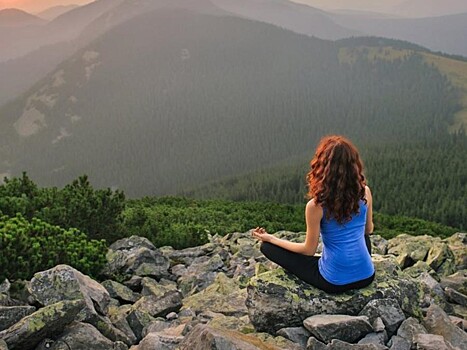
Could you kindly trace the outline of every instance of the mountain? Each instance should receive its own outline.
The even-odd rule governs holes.
[[[2,35],[0,38],[0,46],[2,49],[0,52],[0,62],[26,55],[27,54],[44,46],[72,40],[76,38],[86,26],[113,7],[118,5],[122,0],[97,0],[89,4],[79,7],[61,15],[45,25],[32,27],[32,26],[18,30],[15,28],[8,28],[2,31]]]
[[[299,33],[330,40],[357,35],[358,32],[341,26],[335,23],[324,11],[308,6],[302,5],[286,0],[211,0],[213,4],[236,15],[251,19],[273,24],[293,31]]]
[[[331,17],[336,23],[368,35],[399,39],[416,43],[435,51],[440,51],[452,54],[467,56],[467,42],[465,39],[467,36],[467,13],[453,15],[418,19],[386,18],[370,18],[366,16],[335,14]]]
[[[55,6],[48,8],[45,10],[38,13],[37,16],[39,17],[50,21],[63,14],[70,11],[71,10],[76,8],[80,6],[75,4],[71,4],[69,5],[61,5]]]
[[[50,7],[68,5],[72,4],[81,5],[87,4],[92,2],[94,0],[0,0],[0,10],[3,9],[12,7],[12,3],[14,2],[14,7],[21,9],[30,13],[37,13],[45,10]]]
[[[87,173],[98,187],[112,186],[123,189],[131,196],[174,193],[182,188],[225,176],[243,173],[268,166],[311,151],[319,137],[328,133],[343,133],[364,143],[403,143],[447,134],[447,126],[453,123],[454,114],[459,111],[458,92],[436,66],[426,64],[426,53],[411,45],[380,39],[364,44],[351,41],[332,42],[297,34],[272,25],[229,16],[200,14],[191,11],[162,8],[133,18],[113,28],[65,61],[32,88],[0,110],[0,173],[17,174],[25,169],[41,184],[61,186],[82,173]],[[209,7],[209,3],[200,0],[195,4]]]
[[[393,6],[393,13],[412,18],[421,17],[432,17],[450,15],[454,14],[467,13],[467,1],[463,0],[443,0],[442,2],[437,0],[406,0],[400,4]]]
[[[40,25],[46,23],[46,21],[40,18],[18,9],[11,8],[7,9],[0,10],[0,28],[4,29],[4,27],[10,27],[15,28],[19,27]]]

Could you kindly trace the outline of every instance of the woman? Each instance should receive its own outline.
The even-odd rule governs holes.
[[[266,257],[306,282],[329,293],[339,293],[368,286],[374,280],[375,270],[371,258],[371,246],[368,234],[373,232],[372,209],[372,196],[363,174],[363,166],[356,147],[347,139],[341,136],[329,136],[322,139],[310,164],[311,168],[307,176],[309,201],[306,206],[305,215],[307,228],[305,242],[296,243],[281,239],[269,234],[262,228],[256,228],[252,235],[262,241],[261,250]],[[323,249],[321,257],[314,256],[317,248],[320,232],[323,240]]]

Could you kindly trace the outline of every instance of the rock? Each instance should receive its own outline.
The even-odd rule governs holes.
[[[156,248],[150,241],[141,237],[134,236],[119,240],[110,246],[107,255],[107,262],[102,274],[111,280],[123,281],[127,280],[134,275],[149,276],[159,279],[168,275],[168,271],[170,264],[168,258],[163,255],[161,251]]]
[[[212,284],[219,272],[225,267],[222,258],[217,254],[211,257],[203,256],[194,259],[191,265],[187,268],[186,275],[181,276],[177,281],[180,289],[184,296],[191,295],[200,291]]]
[[[159,297],[155,296],[144,296],[137,301],[132,307],[132,310],[136,310],[148,312],[150,316],[157,317],[165,317],[169,312],[177,311],[181,308],[182,304],[182,296],[180,292],[176,291],[168,291],[163,295]]]
[[[140,295],[139,295],[126,286],[115,281],[109,280],[105,280],[107,281],[102,282],[102,286],[104,286],[109,293],[111,297],[116,299],[123,303],[134,303],[139,299]]]
[[[142,332],[142,338],[146,337],[149,333],[160,333],[164,331],[164,330],[168,328],[173,327],[173,323],[165,321],[160,318],[157,318],[146,326],[144,328]]]
[[[384,323],[380,317],[377,317],[372,323],[373,330],[376,332],[381,332],[385,331],[386,327],[384,324]]]
[[[172,312],[166,315],[166,317],[167,320],[174,320],[178,318],[178,317],[177,313],[173,312]]]
[[[143,310],[133,309],[128,313],[128,315],[126,319],[134,334],[138,342],[143,338],[143,329],[156,319],[147,312]]]
[[[455,261],[455,266],[457,270],[467,269],[467,233],[456,233],[449,238],[445,240],[449,246],[449,247],[453,253]]]
[[[418,277],[423,273],[427,273],[433,278],[439,282],[439,278],[435,270],[434,270],[424,261],[417,261],[414,265],[404,269],[404,273],[409,276],[413,278],[417,278]]]
[[[445,243],[440,242],[436,242],[429,250],[428,255],[426,259],[426,263],[437,272],[441,269],[443,272],[442,275],[449,275],[455,272],[454,256],[448,245]],[[445,265],[447,260],[449,260],[452,262],[451,267],[447,269],[445,266],[442,270],[441,267]]]
[[[7,344],[6,343],[4,340],[0,339],[0,350],[8,350]]]
[[[417,350],[455,350],[452,345],[446,342],[443,336],[430,334],[417,334],[414,339],[416,346]]]
[[[389,350],[410,350],[411,348],[411,342],[404,338],[396,335],[395,335],[388,341]]]
[[[329,347],[325,344],[321,342],[312,336],[308,339],[307,343],[306,350],[327,350],[328,348]]]
[[[448,301],[464,306],[467,306],[467,296],[461,293],[456,291],[453,289],[449,287],[448,286],[445,290],[446,298],[447,296]]]
[[[388,254],[393,254],[397,256],[397,261],[403,269],[413,265],[418,261],[424,261],[432,246],[441,242],[441,238],[426,235],[414,237],[406,234],[402,234],[388,241]]]
[[[0,285],[0,294],[4,294],[8,296],[11,285],[11,284],[8,279],[5,279]]]
[[[282,336],[287,339],[302,346],[304,348],[306,348],[308,339],[311,335],[309,331],[303,327],[290,327],[286,328],[281,328],[276,334]]]
[[[372,344],[376,346],[380,349],[382,350],[387,348],[385,345],[388,339],[387,334],[386,332],[380,332],[378,333],[370,333],[365,336],[365,337],[358,341],[358,344],[362,345],[367,344]]]
[[[227,278],[224,273],[219,273],[213,283],[203,291],[188,297],[183,300],[183,308],[189,308],[195,312],[200,313],[208,309],[214,312],[221,313],[228,316],[241,316],[246,315],[248,311],[245,305],[246,295],[246,289],[240,289],[239,286],[235,280]]]
[[[209,326],[220,329],[234,330],[246,334],[252,333],[255,331],[253,326],[250,321],[247,315],[241,317],[233,316],[225,316],[224,314],[216,313],[211,313],[211,318],[207,323]],[[206,319],[206,312],[199,316]]]
[[[0,331],[4,330],[8,328],[20,320],[24,317],[33,313],[37,308],[30,306],[18,306],[6,307],[0,306]]]
[[[168,336],[156,333],[149,333],[138,345],[131,348],[131,350],[171,350],[176,348],[183,339],[183,337],[178,337]]]
[[[67,326],[61,335],[53,343],[49,350],[66,350],[70,349],[75,350],[87,350],[91,349],[96,350],[114,350],[114,343],[102,335],[96,328],[89,324],[85,323],[76,322]]]
[[[444,337],[447,341],[455,347],[457,347],[462,350],[467,350],[467,334],[454,325],[453,325],[448,316],[439,306],[433,304],[428,308],[426,317],[423,320],[423,325],[425,326],[429,333],[440,335]]]
[[[374,256],[373,260],[377,269],[375,281],[369,287],[340,294],[328,294],[301,281],[294,276],[286,273],[282,268],[264,273],[252,278],[248,287],[247,305],[250,318],[258,331],[265,331],[272,334],[281,328],[288,327],[300,326],[305,318],[309,316],[323,314],[340,314],[357,315],[370,300],[386,298],[396,299],[403,311],[409,315],[421,317],[421,311],[418,306],[420,294],[420,288],[417,282],[405,276],[389,257]]]
[[[358,315],[363,315],[368,317],[372,324],[379,316],[381,318],[390,337],[395,333],[402,322],[406,319],[404,314],[398,303],[396,299],[376,299],[369,302]]]
[[[372,253],[374,254],[378,254],[383,255],[387,254],[388,246],[388,241],[379,235],[370,235],[370,239],[372,244]]]
[[[381,350],[381,347],[378,346],[373,344],[351,344],[337,339],[333,339],[326,349],[329,350]]]
[[[467,320],[467,307],[465,307],[461,305],[452,304],[453,310],[452,314],[455,316],[457,316]]]
[[[128,322],[127,317],[128,312],[132,309],[130,305],[125,305],[117,309],[117,311],[110,315],[110,319],[112,324],[119,330],[124,333],[128,340],[130,344],[134,344],[138,341],[133,331]]]
[[[397,331],[397,335],[407,340],[411,345],[414,344],[414,339],[415,335],[420,334],[424,334],[428,333],[424,326],[419,323],[415,318],[410,317],[404,321],[403,321],[401,325]]]
[[[72,322],[78,314],[85,306],[84,300],[75,300],[73,301],[62,301],[45,307],[25,317],[4,331],[0,332],[0,338],[6,342],[10,350],[28,350],[32,349],[43,339],[61,333],[65,326]]]
[[[218,329],[205,325],[197,324],[190,333],[185,336],[184,340],[180,343],[179,350],[207,350],[205,349],[216,350],[232,349],[239,350],[258,350],[263,349],[278,350],[282,349],[295,350],[301,349],[299,346],[290,342],[285,342],[287,347],[281,347],[266,343],[260,339],[251,335],[246,335],[235,331]]]
[[[144,277],[133,275],[130,279],[125,281],[123,284],[135,292],[140,292],[141,290],[141,282],[143,278]]]
[[[462,330],[467,331],[467,320],[465,319],[460,318],[455,316],[451,316],[451,314],[449,317],[452,323],[458,327]]]
[[[196,258],[203,256],[209,255],[214,249],[215,245],[211,243],[208,243],[202,246],[186,248],[181,250],[177,250],[171,251],[168,255],[173,265],[181,264],[184,265],[191,265]]]
[[[94,315],[86,321],[92,325],[103,335],[107,338],[115,342],[120,341],[130,346],[130,345],[134,344],[135,338],[131,336],[131,334],[128,335],[124,332],[113,325],[109,318],[99,315]]]
[[[315,315],[305,319],[303,323],[305,328],[315,337],[319,340],[326,343],[330,343],[332,339],[337,339],[349,342],[355,342],[374,330],[370,324],[367,316],[332,315]]]
[[[443,277],[441,277],[441,281],[440,283],[443,288],[449,287],[465,295],[467,295],[467,270],[463,270],[455,273],[451,275]]]
[[[36,273],[31,281],[29,287],[29,291],[36,301],[45,306],[53,304],[60,301],[82,299],[86,302],[86,318],[97,313],[104,314],[108,313],[108,307],[110,300],[110,295],[104,287],[94,280],[68,265],[58,265],[53,268],[48,270]]]
[[[148,277],[144,277],[141,281],[141,285],[142,289],[141,294],[144,296],[152,296],[160,298],[168,292],[171,291],[175,291],[177,290],[176,285],[164,285],[161,283],[153,279]]]

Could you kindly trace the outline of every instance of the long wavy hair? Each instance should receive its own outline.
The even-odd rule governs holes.
[[[366,180],[363,171],[363,164],[357,149],[349,140],[342,136],[333,135],[322,138],[310,163],[310,170],[307,176],[307,181],[309,190],[307,196],[325,209],[326,219],[334,218],[341,224],[351,219],[352,214],[359,213],[359,201],[362,200],[366,203],[365,194]]]

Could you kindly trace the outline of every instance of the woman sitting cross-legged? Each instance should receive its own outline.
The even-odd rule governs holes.
[[[375,270],[371,258],[371,243],[368,235],[373,232],[372,209],[372,196],[363,174],[363,165],[356,147],[348,140],[341,136],[329,136],[322,139],[310,164],[311,168],[307,176],[309,191],[308,195],[310,199],[305,208],[306,228],[306,237],[304,243],[296,243],[281,239],[269,234],[262,228],[257,228],[252,232],[253,236],[262,241],[261,250],[265,256],[302,280],[328,293],[339,293],[368,286],[375,278]],[[322,237],[323,248],[321,257],[315,255],[320,233]]]

